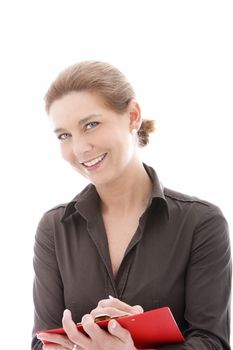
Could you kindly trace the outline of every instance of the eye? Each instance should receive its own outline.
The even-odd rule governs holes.
[[[62,141],[68,139],[70,136],[71,138],[71,135],[67,133],[61,133],[63,134],[59,134],[57,137],[58,139]]]
[[[85,125],[85,128],[88,129],[92,129],[96,127],[98,124],[99,126],[99,122],[92,121],[94,122],[90,122]]]

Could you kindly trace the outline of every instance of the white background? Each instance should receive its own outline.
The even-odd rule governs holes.
[[[157,123],[157,131],[152,138],[151,143],[142,153],[143,160],[154,166],[165,186],[211,201],[220,206],[232,228],[233,224],[231,199],[233,195],[232,182],[233,174],[232,170],[233,64],[233,1],[221,0],[170,1],[164,0],[125,0],[111,1],[31,0],[11,1],[0,1],[0,64],[1,190],[1,254],[0,258],[1,278],[1,335],[1,348],[29,349],[33,318],[32,289],[33,272],[32,267],[32,254],[35,230],[42,213],[56,204],[69,200],[81,190],[85,183],[61,158],[55,137],[52,133],[44,110],[43,97],[49,85],[60,70],[75,62],[88,59],[104,60],[115,65],[124,72],[135,88],[143,116],[155,119]]]

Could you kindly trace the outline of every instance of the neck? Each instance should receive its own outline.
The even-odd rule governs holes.
[[[112,213],[122,215],[124,216],[138,208],[145,208],[148,204],[151,194],[152,184],[150,179],[142,163],[140,161],[135,167],[130,166],[125,171],[114,183],[98,187],[97,190],[101,199],[102,203],[102,213]]]

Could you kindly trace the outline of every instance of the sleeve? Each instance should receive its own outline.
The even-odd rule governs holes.
[[[219,208],[212,206],[196,229],[194,234],[191,255],[186,274],[186,297],[185,304],[186,304],[184,317],[189,325],[188,329],[184,332],[185,340],[183,344],[160,347],[156,349],[171,350],[230,350],[229,340],[230,336],[230,302],[231,280],[231,257],[228,225]]]
[[[32,345],[32,350],[37,350],[42,349],[42,344],[36,337],[36,331],[46,329],[60,327],[61,325],[64,308],[63,286],[57,262],[54,240],[54,234],[49,226],[48,214],[45,214],[42,218],[38,226],[35,238],[34,253],[34,258],[33,262],[35,275],[33,288],[34,310],[34,321]]]

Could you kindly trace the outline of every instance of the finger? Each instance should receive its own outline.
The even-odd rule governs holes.
[[[121,311],[125,313],[132,314],[136,314],[141,313],[143,312],[143,308],[139,305],[131,306],[128,304],[116,298],[111,297],[110,299],[106,299],[100,300],[98,304],[96,309],[95,309],[90,313],[93,315],[95,315],[102,312],[102,310],[100,309],[107,307],[112,307]]]
[[[54,348],[60,348],[57,346],[61,346],[68,349],[72,349],[73,345],[73,343],[64,335],[55,334],[45,333],[39,333],[36,337],[44,343],[50,343],[49,345],[51,349]],[[45,349],[47,348],[49,347],[45,347]]]
[[[90,339],[85,335],[79,331],[78,330],[76,324],[73,322],[72,317],[70,310],[65,310],[63,316],[63,321],[62,319],[63,327],[69,339],[70,340],[75,344],[88,349],[90,344]]]
[[[136,305],[132,306],[132,307],[135,312],[135,314],[139,313],[143,313],[144,311],[144,310],[141,305]]]
[[[88,334],[90,338],[96,341],[98,341],[103,334],[106,334],[94,321],[93,317],[89,314],[87,314],[83,316],[82,320],[82,324],[84,331]]]
[[[94,317],[91,317],[93,316],[89,314],[85,314],[85,316],[84,314],[81,320],[81,322],[82,326],[84,322],[89,322],[87,321],[91,322],[94,322]],[[89,316],[91,316],[90,320],[89,317]]]
[[[96,316],[106,315],[110,317],[118,317],[128,315],[130,315],[130,313],[113,307],[105,307],[101,308],[97,308],[91,311],[91,316],[94,318],[98,317]]]
[[[110,320],[108,324],[108,329],[109,333],[116,337],[124,343],[126,343],[130,345],[133,345],[133,341],[130,332],[122,327],[120,325],[116,320]]]
[[[63,347],[62,345],[54,344],[45,344],[47,345],[43,345],[42,349],[45,350],[72,350],[73,348],[73,346],[68,348]]]
[[[112,297],[109,299],[104,299],[100,301],[99,300],[98,306],[103,307],[111,306],[113,307],[129,313],[132,313],[132,311],[134,312],[135,310],[139,312],[139,313],[143,312],[143,308],[139,305],[132,306],[116,298]]]
[[[112,297],[111,298],[100,300],[98,304],[98,307],[108,307],[110,306],[121,310],[130,312],[131,306],[128,304],[116,298]]]

